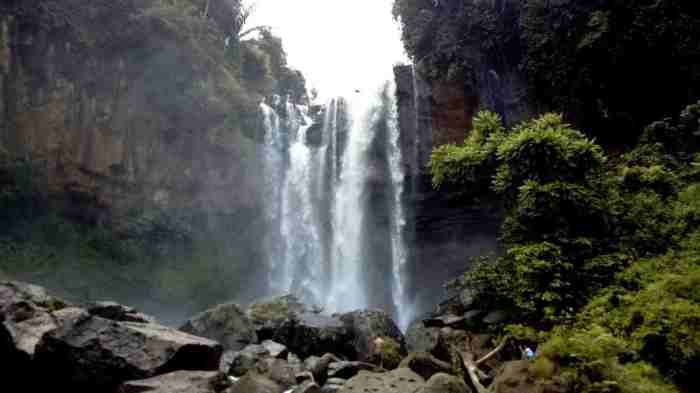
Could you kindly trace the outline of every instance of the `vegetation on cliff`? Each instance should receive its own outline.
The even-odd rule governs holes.
[[[645,1],[543,1],[539,0],[463,1],[394,0],[394,16],[401,21],[404,47],[425,76],[432,80],[443,79],[463,87],[466,91],[476,93],[500,79],[512,79],[513,74],[522,75],[527,93],[526,100],[535,113],[549,111],[562,112],[587,134],[594,136],[604,144],[635,144],[640,129],[654,120],[671,115],[690,102],[700,99],[700,40],[700,14],[695,3],[675,0]],[[504,94],[497,90],[488,94]],[[488,108],[500,112],[502,108]]]
[[[572,391],[603,392],[675,391],[661,378],[662,374],[687,387],[700,364],[700,337],[696,334],[700,304],[695,283],[698,279],[698,228],[700,213],[700,162],[696,151],[700,121],[700,103],[687,107],[680,116],[653,123],[643,131],[638,145],[627,153],[609,158],[600,146],[564,122],[561,115],[548,114],[506,130],[497,114],[482,112],[474,120],[474,129],[460,146],[448,145],[435,148],[431,164],[434,184],[456,183],[502,200],[505,216],[502,228],[503,255],[479,258],[471,271],[451,284],[477,294],[476,305],[510,309],[518,326],[510,327],[524,338],[542,342],[540,358],[533,367],[544,378],[554,378]]]

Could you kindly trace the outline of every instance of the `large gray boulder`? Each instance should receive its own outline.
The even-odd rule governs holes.
[[[257,343],[257,336],[253,325],[244,312],[238,305],[231,303],[219,305],[195,316],[186,322],[180,329],[181,331],[214,340],[220,342],[226,350],[231,350],[235,351],[243,349],[247,345]]]
[[[144,379],[178,370],[196,370],[209,371],[217,370],[222,352],[222,346],[216,342],[155,324],[114,321],[91,315],[86,311],[78,309],[65,309],[54,313],[61,320],[57,328],[43,335],[36,347],[35,360],[36,372],[53,385],[58,385],[64,388],[89,389],[106,391],[117,388],[122,382]]]
[[[340,319],[320,313],[314,310],[310,310],[295,297],[290,295],[268,299],[255,303],[249,307],[246,313],[254,326],[259,340],[270,340],[285,345],[288,350],[304,358],[314,355],[321,355],[327,353],[346,353],[351,337],[345,324]]]
[[[261,345],[247,345],[243,350],[227,355],[231,357],[229,369],[227,370],[228,374],[237,377],[243,376],[248,372],[256,367],[256,365],[264,359],[271,356],[269,351]]]
[[[451,375],[443,373],[439,373],[432,376],[427,382],[425,386],[418,393],[471,393],[472,391],[463,380]]]
[[[57,327],[57,317],[51,313],[66,308],[67,304],[61,300],[48,294],[44,288],[34,285],[17,282],[0,282],[0,350],[3,373],[7,377],[4,383],[12,385],[15,381],[19,381],[25,386],[36,379],[30,378],[32,368],[31,363],[35,356],[36,347],[43,335]]]
[[[178,371],[142,380],[126,382],[120,386],[119,393],[219,393],[228,388],[230,383],[224,374],[218,372],[200,371]]]
[[[399,349],[400,355],[406,355],[406,346],[405,339],[399,328],[391,318],[384,312],[376,310],[362,310],[341,314],[340,319],[346,326],[353,338],[352,343],[352,351],[355,358],[361,361],[372,361],[376,351],[375,345],[377,338],[390,338],[399,344]]]
[[[374,373],[366,371],[361,371],[358,375],[347,381],[338,392],[341,393],[377,392],[386,393],[413,393],[417,392],[425,386],[425,379],[406,368],[400,368],[387,373]]]

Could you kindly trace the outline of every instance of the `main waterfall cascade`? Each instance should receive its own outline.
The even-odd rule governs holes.
[[[308,303],[322,306],[326,312],[340,312],[369,308],[382,308],[394,314],[401,327],[405,328],[413,315],[405,291],[407,254],[404,236],[406,217],[403,199],[405,175],[403,168],[393,84],[388,83],[379,90],[360,93],[352,97],[332,99],[322,107],[322,113],[311,118],[308,107],[289,103],[260,104],[265,131],[264,160],[266,179],[266,196],[264,201],[271,230],[266,243],[268,247],[270,292],[274,294],[293,293]],[[321,132],[318,138],[312,138],[310,134]]]

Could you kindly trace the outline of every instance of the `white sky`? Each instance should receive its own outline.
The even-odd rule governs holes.
[[[309,90],[315,86],[323,97],[347,95],[356,89],[374,88],[384,81],[393,78],[392,68],[394,64],[407,62],[401,42],[398,24],[393,19],[391,14],[392,0],[246,0],[247,4],[256,3],[255,10],[247,26],[270,25],[274,34],[281,37],[288,56],[289,65],[302,71],[306,77]]]

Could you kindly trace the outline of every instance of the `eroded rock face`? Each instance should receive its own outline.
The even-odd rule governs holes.
[[[339,391],[341,393],[369,393],[373,392],[392,393],[414,393],[419,391],[425,384],[425,380],[421,377],[409,369],[405,368],[400,368],[387,373],[373,373],[365,371],[361,371],[358,375],[349,380]]]
[[[166,374],[142,380],[126,382],[120,386],[119,393],[219,393],[229,387],[230,383],[227,379],[224,374],[218,372],[196,371],[176,371],[171,373]]]
[[[212,371],[218,369],[222,350],[221,345],[213,341],[191,335],[158,325],[128,322],[119,322],[89,315],[86,311],[66,309],[54,313],[59,316],[66,314],[57,328],[44,335],[37,345],[35,360],[36,367],[46,374],[46,378],[56,384],[79,388],[113,389],[123,382],[147,378],[177,370],[195,370]]]
[[[226,350],[231,350],[236,351],[242,349],[247,345],[257,342],[257,336],[252,324],[242,309],[238,305],[231,303],[220,305],[196,315],[185,323],[180,329],[181,331],[207,338],[217,341],[223,345]]]

